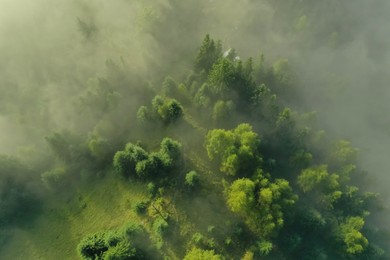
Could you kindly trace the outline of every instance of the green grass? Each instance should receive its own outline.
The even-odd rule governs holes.
[[[133,221],[139,222],[141,221],[132,209],[137,202],[147,199],[146,189],[144,184],[136,183],[131,183],[112,176],[107,177],[97,180],[74,192],[67,198],[57,198],[56,194],[47,202],[43,206],[43,211],[35,221],[27,228],[15,230],[14,234],[1,250],[0,259],[78,259],[76,250],[76,246],[83,237],[88,234],[120,227],[128,222]]]

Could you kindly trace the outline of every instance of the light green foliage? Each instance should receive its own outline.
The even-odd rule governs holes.
[[[167,233],[169,226],[168,222],[164,219],[162,217],[158,217],[154,220],[153,225],[153,230],[156,235],[160,237],[162,237],[167,234]]]
[[[339,176],[336,174],[329,174],[327,169],[327,165],[319,165],[321,166],[309,168],[302,171],[298,178],[298,183],[301,188],[304,192],[309,192],[315,189],[323,189],[333,191],[339,187]]]
[[[233,132],[232,131],[228,131],[221,129],[216,129],[209,132],[206,137],[206,147],[209,158],[212,160],[222,159],[228,157],[230,153],[234,152],[235,148],[234,146],[235,140],[235,136]]]
[[[348,254],[355,255],[362,253],[367,246],[368,244],[368,240],[363,235],[360,231],[363,228],[364,224],[364,219],[360,217],[348,217],[340,226],[341,235],[346,247],[346,251]]]
[[[204,250],[196,248],[193,248],[185,255],[184,260],[222,260],[223,258],[221,255],[215,254],[214,250]]]
[[[260,181],[260,188],[258,198],[258,214],[257,218],[258,224],[263,236],[266,237],[274,233],[280,229],[284,224],[283,213],[285,211],[293,205],[294,205],[298,198],[293,192],[289,185],[288,181],[281,179],[276,179],[274,183],[270,182],[266,184],[262,184]]]
[[[273,248],[273,244],[271,242],[267,241],[262,241],[258,243],[258,248],[261,254],[263,255],[267,255],[271,252]]]
[[[296,21],[295,25],[295,29],[298,31],[302,31],[307,27],[308,21],[307,21],[308,19],[306,15],[302,15],[302,17],[301,15],[297,21]]]
[[[198,185],[200,180],[199,181],[199,176],[197,172],[195,171],[190,171],[190,172],[186,174],[185,179],[185,185],[190,188],[194,188]]]
[[[227,198],[227,205],[232,211],[244,216],[249,226],[263,238],[267,238],[279,230],[284,225],[283,212],[297,201],[297,196],[293,192],[287,181],[282,179],[276,179],[275,182],[271,182],[266,178],[260,175],[255,182],[249,179],[239,179],[233,182],[226,192]]]
[[[353,147],[352,146],[350,142],[345,140],[341,140],[334,145],[333,150],[331,154],[331,159],[336,162],[340,164],[343,164],[354,163],[358,154],[358,149]]]
[[[251,211],[256,204],[254,190],[255,192],[255,183],[249,179],[243,178],[245,179],[239,179],[233,182],[229,189],[227,193],[227,204],[232,211],[238,213],[242,213],[246,214],[247,212]]]
[[[258,152],[258,146],[260,142],[256,133],[252,131],[252,127],[248,124],[240,124],[233,130],[216,129],[209,131],[206,137],[206,149],[210,159],[219,162],[221,171],[229,175],[235,175],[241,171],[241,174],[249,174],[253,167],[257,165],[261,158]]]

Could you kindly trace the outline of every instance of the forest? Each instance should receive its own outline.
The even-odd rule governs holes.
[[[157,259],[175,260],[249,259],[390,259],[389,205],[387,148],[390,125],[384,114],[388,92],[386,69],[390,62],[384,31],[372,29],[386,17],[390,4],[381,0],[373,8],[361,0],[352,3],[333,0],[325,3],[306,0],[246,0],[234,1],[126,0],[104,1],[80,0],[52,2],[48,0],[22,1],[0,0],[0,259],[92,259],[96,260]],[[377,15],[373,19],[363,16],[364,12]]]

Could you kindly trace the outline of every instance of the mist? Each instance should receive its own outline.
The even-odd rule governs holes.
[[[379,193],[386,207],[390,206],[389,176],[390,118],[385,114],[390,108],[390,94],[388,69],[390,65],[390,2],[383,0],[378,0],[373,3],[362,0],[354,1],[327,1],[315,3],[311,1],[233,0],[203,0],[197,1],[153,0],[117,0],[113,1],[93,0],[52,1],[47,0],[0,0],[0,153],[15,155],[26,161],[49,150],[45,137],[55,132],[70,130],[86,136],[100,135],[105,138],[132,140],[143,134],[136,131],[129,133],[120,128],[125,124],[136,125],[136,115],[122,111],[136,111],[140,105],[150,102],[151,93],[159,88],[165,76],[170,75],[179,82],[185,80],[183,75],[192,70],[194,57],[204,36],[209,33],[214,39],[221,40],[223,51],[234,48],[242,60],[264,54],[267,65],[281,59],[287,59],[293,78],[295,100],[289,101],[289,106],[300,112],[315,111],[318,124],[331,138],[348,140],[359,149],[358,165],[367,172],[367,189]],[[103,79],[118,80],[113,89],[113,110],[109,99],[106,110],[89,112],[82,107],[83,102],[101,102],[89,97],[102,90]],[[125,89],[129,89],[129,94],[116,99],[115,93],[121,93]],[[119,141],[114,144],[115,150],[123,144]],[[379,225],[387,225],[383,216]],[[110,126],[105,122],[115,122]]]

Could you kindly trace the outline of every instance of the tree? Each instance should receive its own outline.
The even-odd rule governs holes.
[[[195,171],[191,171],[187,173],[185,177],[185,184],[189,189],[193,189],[194,188],[198,185],[200,180],[199,181],[199,176],[197,172]]]
[[[220,42],[216,42],[212,39],[211,39],[209,34],[207,34],[204,39],[201,46],[195,59],[195,70],[198,72],[204,70],[207,72],[211,69],[212,65],[222,56],[222,47]]]
[[[227,59],[223,58],[213,65],[208,77],[208,83],[210,84],[212,93],[215,96],[221,98],[227,97],[229,93],[229,89],[231,88],[235,78],[235,69],[233,63]]]
[[[133,247],[131,243],[127,241],[123,241],[114,246],[115,247],[110,247],[104,255],[104,260],[116,260],[135,259],[145,259],[142,253],[134,247]]]
[[[215,254],[214,250],[205,250],[199,249],[194,247],[185,255],[184,260],[206,260],[204,259],[211,260],[221,260],[223,259],[221,255]]]
[[[327,170],[327,165],[319,165],[321,166],[309,168],[302,171],[302,172],[298,177],[298,183],[304,192],[309,192],[314,189],[321,188],[326,190],[324,191],[333,191],[339,187],[338,176],[337,174],[329,174]]]
[[[249,179],[243,178],[244,179],[239,179],[233,182],[229,189],[227,193],[227,205],[233,212],[238,213],[246,214],[252,210],[256,204],[255,195],[255,183]]]
[[[235,180],[230,186],[226,192],[228,207],[234,212],[244,217],[249,227],[263,239],[267,239],[278,231],[284,224],[284,212],[297,201],[297,197],[293,192],[287,181],[282,179],[276,179],[273,183],[259,172],[255,181],[245,178]]]
[[[154,153],[151,153],[148,158],[137,162],[136,165],[135,170],[138,178],[144,179],[152,177],[156,177],[158,176],[160,172],[164,171],[164,166],[163,162],[158,154]]]
[[[363,252],[368,245],[368,240],[363,235],[360,231],[364,225],[364,219],[360,217],[348,217],[344,222],[340,224],[340,230],[342,239],[345,245],[345,249],[348,254],[353,255],[357,255]]]
[[[146,160],[148,157],[148,153],[141,147],[137,145],[131,144],[133,143],[128,143],[125,148],[125,150],[116,152],[113,159],[113,165],[115,170],[122,175],[126,177],[130,177],[131,173],[136,171],[136,164],[140,161]]]
[[[252,131],[252,127],[248,124],[240,124],[235,129],[231,130],[216,129],[209,131],[206,137],[206,149],[209,157],[212,161],[216,161],[219,165],[220,171],[230,175],[235,175],[239,173],[242,175],[247,174],[245,175],[251,174],[256,167],[261,163],[261,157],[259,153],[258,148],[260,141],[256,133]]]
[[[97,233],[86,237],[81,240],[77,247],[77,250],[82,258],[85,259],[102,259],[102,258],[104,254],[109,248],[109,247],[106,242],[105,237],[105,233]]]
[[[216,102],[213,109],[212,119],[217,123],[222,124],[224,123],[226,125],[230,120],[228,119],[232,118],[233,114],[235,110],[235,106],[234,102],[230,100],[228,101],[227,101],[220,100]]]

